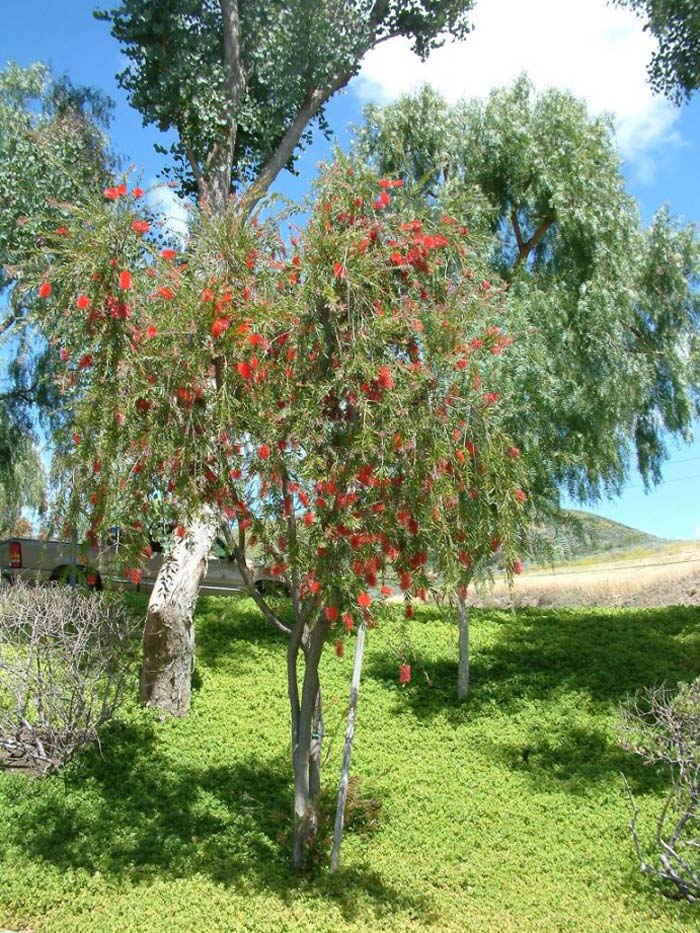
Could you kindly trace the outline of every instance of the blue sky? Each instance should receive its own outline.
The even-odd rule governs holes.
[[[445,47],[422,66],[399,39],[369,55],[357,80],[328,107],[330,125],[342,145],[350,139],[352,125],[361,122],[362,106],[369,101],[385,102],[424,81],[430,81],[452,100],[462,96],[484,96],[490,88],[511,82],[521,71],[527,71],[539,87],[564,86],[588,101],[592,111],[613,113],[628,189],[638,201],[645,222],[664,203],[687,222],[700,222],[700,96],[678,109],[650,92],[644,70],[654,45],[637,19],[626,11],[611,8],[602,0],[479,0],[474,15],[475,30],[465,43]],[[92,0],[2,0],[4,30],[0,34],[0,67],[11,58],[23,65],[38,60],[49,62],[57,73],[67,72],[76,83],[92,84],[110,95],[117,103],[111,134],[116,152],[142,171],[146,180],[154,178],[164,163],[152,145],[163,138],[153,127],[142,128],[140,114],[130,109],[114,78],[124,64],[117,43],[110,37],[107,25],[92,19]],[[634,473],[620,499],[602,502],[593,511],[665,538],[700,538],[700,428],[692,445],[671,448],[662,483],[647,495]],[[319,160],[327,156],[330,146],[319,138],[299,161],[300,177],[281,179],[277,189],[293,199],[302,196]]]

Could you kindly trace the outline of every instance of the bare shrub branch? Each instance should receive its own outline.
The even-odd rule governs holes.
[[[9,763],[24,764],[40,772],[54,771],[67,763],[79,748],[97,740],[99,727],[112,717],[123,696],[126,677],[133,661],[132,640],[134,634],[133,623],[121,603],[97,593],[88,594],[63,586],[33,587],[18,584],[0,590],[0,747]]]
[[[698,818],[700,799],[700,678],[691,684],[681,686],[675,695],[666,686],[649,688],[639,693],[622,712],[621,741],[622,747],[639,755],[646,764],[665,764],[669,769],[671,786],[656,822],[654,835],[655,859],[645,857],[637,828],[639,811],[626,778],[625,783],[634,814],[629,825],[642,872],[671,884],[673,888],[672,896],[692,902],[700,901],[700,824]]]

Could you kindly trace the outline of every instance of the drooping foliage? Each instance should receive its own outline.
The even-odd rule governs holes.
[[[626,192],[611,128],[605,120],[591,118],[583,104],[565,92],[551,90],[538,95],[524,76],[513,87],[493,92],[487,101],[462,102],[452,107],[428,88],[384,108],[369,107],[357,150],[382,171],[419,182],[425,202],[439,211],[450,210],[472,229],[490,237],[491,266],[509,282],[508,312],[526,316],[535,336],[517,367],[510,367],[513,393],[528,400],[532,417],[510,426],[525,448],[539,450],[539,490],[563,487],[583,500],[618,488],[624,480],[633,453],[646,482],[658,480],[665,453],[665,433],[687,440],[697,407],[699,380],[697,333],[700,308],[697,289],[700,260],[699,240],[695,227],[682,227],[663,209],[647,230],[642,227],[634,201]]]
[[[65,523],[89,522],[85,540],[96,545],[112,524],[122,528],[121,560],[131,581],[140,582],[150,512],[181,519],[173,534],[186,546],[189,520],[195,527],[203,513],[222,515],[234,528],[233,551],[239,568],[267,621],[289,638],[287,665],[295,781],[294,865],[303,868],[315,833],[322,729],[318,667],[325,641],[333,637],[341,655],[345,636],[359,623],[374,624],[373,601],[402,591],[408,616],[436,581],[435,569],[453,586],[466,585],[476,562],[498,550],[509,574],[520,572],[519,549],[529,506],[527,461],[502,427],[511,399],[499,389],[498,370],[519,334],[515,323],[503,328],[502,288],[483,274],[481,245],[451,216],[416,215],[399,179],[380,179],[341,163],[326,171],[319,184],[309,223],[285,246],[275,225],[246,220],[237,209],[201,214],[184,253],[156,248],[139,207],[140,193],[124,184],[106,188],[104,199],[76,212],[64,231],[53,233],[22,284],[39,295],[38,319],[63,367],[58,380],[72,434],[64,443],[63,472],[73,477]],[[268,577],[284,583],[292,598],[292,624],[255,590],[247,561],[252,554],[265,560]]]
[[[40,62],[23,69],[11,61],[0,73],[0,300],[5,305],[0,320],[0,333],[4,338],[1,350],[6,369],[0,383],[0,499],[3,534],[12,533],[25,507],[37,511],[43,500],[43,472],[36,446],[37,417],[50,419],[57,406],[51,378],[51,362],[39,335],[25,331],[16,335],[16,326],[28,309],[13,290],[16,269],[40,244],[49,204],[53,206],[57,227],[61,222],[61,204],[72,202],[104,182],[110,161],[106,131],[110,120],[111,102],[92,88],[74,86],[67,77],[56,77]]]
[[[140,550],[146,543],[143,518],[156,496],[160,512],[170,502],[173,516],[209,503],[237,522],[244,544],[253,533],[278,575],[320,582],[325,597],[351,604],[356,589],[375,585],[385,564],[412,579],[405,591],[428,588],[427,555],[439,540],[451,541],[444,561],[468,566],[474,555],[502,544],[513,566],[527,482],[519,452],[501,431],[502,411],[514,402],[489,387],[514,336],[503,328],[503,292],[483,275],[480,245],[450,216],[430,220],[408,213],[411,197],[336,166],[322,179],[310,224],[285,249],[274,227],[241,221],[235,212],[201,221],[185,254],[150,246],[138,200],[117,187],[117,199],[76,212],[67,234],[54,234],[48,245],[52,264],[32,283],[42,297],[40,319],[63,366],[59,379],[73,434],[67,461],[78,478],[94,535],[111,523],[129,531]]]

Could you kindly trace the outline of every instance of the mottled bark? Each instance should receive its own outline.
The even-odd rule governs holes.
[[[209,554],[218,529],[218,518],[211,512],[205,512],[199,520],[192,523],[185,538],[177,543],[163,563],[150,598],[142,640],[143,654],[140,681],[140,694],[142,702],[176,716],[186,716],[190,708],[191,676],[194,664],[195,639],[193,616],[200,584],[206,572]]]

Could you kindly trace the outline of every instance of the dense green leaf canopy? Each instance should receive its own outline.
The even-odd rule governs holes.
[[[118,77],[133,106],[142,113],[144,121],[178,134],[172,150],[175,174],[190,192],[206,193],[211,176],[222,171],[236,189],[265,175],[265,187],[280,168],[293,166],[296,145],[307,138],[311,120],[324,126],[323,109],[327,100],[357,73],[364,53],[378,43],[393,36],[410,37],[418,54],[425,56],[448,35],[463,37],[468,30],[467,16],[472,0],[357,0],[341,3],[336,0],[251,3],[228,0],[124,0],[118,6],[95,15],[110,22],[113,35],[119,40],[130,63]]]
[[[616,0],[617,5],[629,7],[646,19],[645,30],[649,31],[658,41],[658,49],[653,55],[649,67],[649,76],[652,87],[665,94],[677,104],[690,98],[693,92],[700,88],[700,4],[695,0]]]

